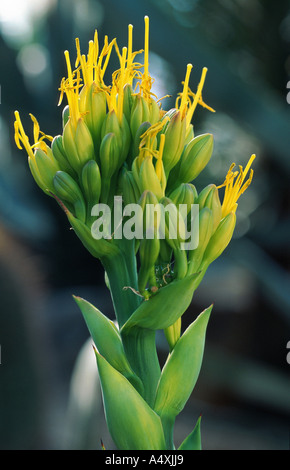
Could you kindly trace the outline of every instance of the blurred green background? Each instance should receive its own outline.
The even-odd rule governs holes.
[[[290,264],[289,242],[290,238],[290,6],[288,1],[252,0],[122,0],[1,0],[0,14],[0,281],[0,449],[100,449],[101,438],[107,448],[113,448],[104,421],[96,367],[88,334],[80,313],[72,298],[72,294],[83,296],[111,317],[112,307],[100,264],[89,256],[70,229],[65,217],[55,202],[38,189],[30,174],[25,153],[16,148],[13,137],[14,110],[18,108],[28,133],[31,126],[28,113],[35,114],[42,130],[51,135],[59,135],[61,128],[61,109],[57,107],[59,82],[65,74],[64,49],[70,49],[72,59],[75,55],[75,37],[79,37],[84,52],[97,27],[101,41],[106,33],[110,38],[117,37],[119,46],[127,45],[127,24],[134,24],[134,50],[143,48],[144,16],[150,16],[150,73],[156,80],[154,88],[158,97],[171,94],[162,104],[167,109],[173,106],[189,61],[194,65],[190,88],[196,89],[203,66],[209,68],[202,98],[218,112],[213,114],[199,107],[195,114],[195,133],[213,132],[216,148],[210,164],[198,179],[197,188],[212,182],[220,185],[231,162],[244,165],[252,153],[256,153],[254,181],[239,204],[238,222],[233,241],[221,258],[212,265],[184,317],[184,326],[213,301],[214,308],[208,331],[203,367],[198,383],[186,408],[177,421],[175,442],[179,443],[193,427],[198,416],[202,414],[203,449],[280,450],[289,449],[290,417],[290,364],[286,361],[290,346]],[[160,333],[158,342],[161,358],[165,350],[164,337]]]

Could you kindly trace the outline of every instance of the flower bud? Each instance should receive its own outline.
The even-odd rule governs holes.
[[[41,148],[37,148],[34,155],[34,162],[31,158],[30,165],[32,167],[38,167],[34,170],[35,174],[40,176],[39,182],[42,182],[42,188],[44,191],[48,190],[53,192],[54,187],[53,184],[53,179],[56,173],[60,168],[58,163],[54,157],[51,150],[47,146],[47,154]]]
[[[204,134],[196,137],[189,142],[186,146],[183,152],[179,161],[179,166],[178,181],[183,182],[191,182],[198,176],[208,163],[211,157],[213,150],[213,136],[210,134]]]
[[[140,242],[139,254],[140,260],[140,268],[138,274],[138,288],[141,295],[145,294],[145,290],[148,282],[149,286],[156,285],[155,272],[155,264],[157,260],[159,255],[160,245],[160,241],[158,237],[152,238],[143,238]]]
[[[149,156],[145,157],[140,166],[139,177],[139,187],[141,192],[148,190],[154,193],[158,200],[164,196],[164,190],[158,177],[156,173],[152,160],[153,159]]]
[[[63,146],[69,162],[73,169],[79,174],[87,161],[94,159],[94,146],[91,134],[87,126],[82,118],[80,118],[75,129],[70,118],[65,127],[63,133]]]
[[[147,102],[142,96],[138,95],[136,95],[134,99],[134,102],[131,110],[130,125],[131,133],[134,140],[134,138],[136,133],[140,126],[143,122],[148,121],[150,122],[150,115],[148,106]]]
[[[63,145],[63,139],[62,135],[57,135],[59,136],[54,137],[51,146],[52,151],[55,158],[58,162],[62,170],[68,172],[72,177],[76,177],[76,173],[71,166],[68,161]]]
[[[220,256],[225,249],[229,243],[232,237],[236,222],[236,216],[234,212],[230,212],[227,216],[222,219],[218,226],[216,230],[213,234],[208,244],[204,254],[201,266],[201,269],[207,268],[212,262]]]
[[[95,148],[97,153],[98,149],[100,145],[101,137],[101,131],[102,127],[106,114],[106,94],[102,91],[98,91],[97,85],[93,82],[90,86],[88,90],[86,90],[86,86],[82,89],[86,91],[85,95],[85,99],[80,107],[80,112],[84,114],[84,120],[92,136]]]
[[[164,167],[166,175],[168,175],[170,171],[177,163],[181,156],[184,147],[185,137],[186,124],[186,120],[181,118],[181,115],[179,110],[174,109],[165,114],[164,118],[170,115],[170,121],[165,124],[163,131],[165,134],[165,141],[162,158],[164,163]]]
[[[188,256],[189,264],[188,269],[188,273],[194,273],[198,272],[203,256],[204,252],[213,233],[213,223],[214,225],[213,216],[213,212],[207,207],[205,207],[199,211],[199,242],[197,248],[189,251]]]
[[[91,231],[88,226],[78,219],[66,208],[64,208],[68,219],[72,227],[76,234],[83,244],[86,249],[90,252],[93,257],[100,259],[116,255],[119,253],[118,247],[109,241],[103,238],[99,239],[93,238]]]
[[[76,181],[67,173],[63,171],[57,171],[53,179],[53,183],[56,196],[64,203],[69,203],[73,208],[75,217],[84,222],[86,221],[86,206],[83,195]]]
[[[137,184],[133,176],[133,173],[124,167],[121,171],[120,174],[119,179],[119,183],[124,202],[125,205],[134,203],[137,204],[140,198],[140,192]]]
[[[195,203],[195,201],[197,198],[197,193],[196,189],[194,185],[189,183],[181,183],[175,190],[171,192],[169,197],[172,201],[177,207],[181,204],[186,204],[187,206],[187,214],[189,213],[191,209],[191,205]]]
[[[96,204],[99,203],[101,191],[101,176],[99,166],[95,160],[91,160],[86,163],[82,170],[81,177],[81,182],[85,199],[87,203],[88,211],[88,216],[91,212],[91,208]]]
[[[211,209],[213,216],[213,232],[215,231],[222,218],[222,208],[219,196],[218,188],[214,184],[210,184],[202,190],[198,197],[197,202],[199,205],[200,210],[205,207]]]
[[[103,123],[102,128],[101,135],[102,141],[106,135],[113,133],[117,140],[118,150],[119,148],[118,157],[118,162],[117,169],[119,169],[127,157],[131,142],[131,138],[129,126],[126,119],[124,114],[120,123],[119,120],[114,110],[107,114]]]

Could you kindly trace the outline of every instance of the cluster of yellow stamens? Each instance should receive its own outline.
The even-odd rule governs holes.
[[[225,187],[222,208],[222,217],[224,217],[231,212],[236,212],[237,206],[237,202],[240,197],[250,185],[253,177],[253,169],[251,169],[252,163],[256,156],[257,155],[253,154],[246,165],[245,169],[241,166],[239,166],[239,171],[233,171],[236,163],[232,163],[227,174],[224,183],[218,187],[220,188]],[[249,172],[249,178],[245,181],[245,179]]]

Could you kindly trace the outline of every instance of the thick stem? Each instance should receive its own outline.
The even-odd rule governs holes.
[[[107,274],[110,286],[111,294],[116,316],[120,329],[140,304],[142,299],[137,292],[137,280],[136,259],[134,249],[134,242],[126,240],[119,240],[120,253],[116,256],[102,260],[102,262]],[[156,389],[160,374],[160,366],[156,348],[155,335],[155,331],[136,327],[130,330],[130,333],[123,335],[122,339],[126,354],[130,364],[133,370],[142,381],[144,388],[144,399],[152,406],[154,402]]]
[[[109,281],[111,294],[116,316],[120,329],[139,305],[141,300],[137,293],[136,269],[134,261],[134,246],[132,242],[131,244],[126,246],[126,257],[123,250],[120,249],[119,254],[112,257],[106,257],[102,259],[102,263],[107,275]]]
[[[160,415],[163,427],[164,434],[166,445],[166,449],[169,450],[175,450],[174,441],[174,427],[175,419],[174,415],[173,417],[166,415]]]

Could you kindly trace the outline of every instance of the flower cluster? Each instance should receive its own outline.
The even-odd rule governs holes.
[[[251,182],[253,174],[251,166],[255,156],[251,157],[245,169],[234,170],[233,163],[222,185],[210,184],[198,192],[194,181],[207,165],[213,153],[213,136],[209,134],[195,135],[192,119],[198,104],[213,112],[214,110],[203,101],[202,93],[207,71],[203,70],[195,93],[189,87],[192,65],[188,64],[182,88],[176,99],[175,107],[169,110],[162,109],[162,99],[158,99],[152,91],[153,79],[149,72],[149,18],[145,17],[144,51],[133,51],[133,26],[128,26],[128,44],[120,50],[115,38],[110,42],[106,36],[101,48],[97,32],[89,44],[87,54],[82,53],[79,40],[76,40],[76,60],[73,68],[68,51],[64,52],[68,75],[61,80],[59,106],[66,97],[67,103],[62,111],[63,130],[61,135],[52,137],[41,132],[36,118],[32,114],[34,143],[31,145],[22,125],[19,113],[15,112],[15,140],[18,147],[27,151],[30,170],[38,186],[47,194],[55,198],[64,210],[75,232],[93,256],[100,259],[106,271],[114,302],[119,328],[119,333],[88,305],[78,300],[99,352],[98,363],[105,393],[108,418],[112,433],[120,448],[144,446],[162,446],[164,430],[166,445],[170,448],[170,432],[166,430],[188,397],[196,379],[196,369],[190,375],[185,357],[190,341],[181,335],[181,317],[191,301],[192,296],[210,264],[222,253],[230,241],[236,224],[237,201]],[[138,206],[142,212],[134,220],[135,225],[142,225],[142,233],[123,240],[117,234],[117,230],[104,237],[93,237],[96,207],[110,208],[110,218],[116,218],[115,196],[120,196],[124,207]],[[177,358],[183,358],[183,364],[172,361],[161,376],[154,364],[151,368],[150,381],[138,345],[136,328],[146,331],[164,330],[171,350]],[[120,401],[115,402],[108,392],[114,381],[126,390],[122,404],[127,409],[126,429],[137,427],[133,408],[141,413],[150,431],[134,432],[128,443],[121,428],[117,432],[114,418],[120,411]],[[113,73],[109,85],[104,79],[113,52],[119,60],[119,68]],[[187,336],[192,339],[206,328],[201,319]],[[177,375],[182,382],[182,391],[171,386]],[[197,243],[187,243],[194,224]],[[127,223],[129,212],[122,212],[121,225]],[[142,54],[143,63],[137,62],[137,56]],[[180,375],[184,370],[187,375],[186,381]],[[199,207],[193,217],[192,206]],[[114,371],[108,372],[106,360]],[[124,376],[130,383],[130,387],[124,384]],[[128,412],[133,418],[128,425]],[[92,321],[91,309],[96,317]],[[202,318],[208,319],[208,311]]]

